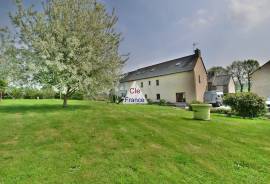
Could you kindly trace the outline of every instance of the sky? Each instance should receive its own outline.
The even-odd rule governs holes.
[[[203,59],[207,68],[214,66],[226,66],[235,60],[256,59],[262,64],[270,60],[270,10],[270,0],[160,0],[101,0],[107,6],[109,12],[114,8],[119,19],[117,25],[117,31],[121,32],[123,37],[120,48],[120,54],[130,54],[129,59],[125,65],[124,70],[126,72],[142,67],[189,55],[193,53],[193,43],[197,43],[197,47],[201,50]],[[7,13],[14,10],[12,4],[12,0],[0,0],[0,26],[9,24]],[[37,0],[24,0],[26,5],[37,2]]]

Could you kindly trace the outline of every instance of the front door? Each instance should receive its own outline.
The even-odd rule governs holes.
[[[176,93],[176,102],[185,102],[185,93],[181,92],[183,93]]]

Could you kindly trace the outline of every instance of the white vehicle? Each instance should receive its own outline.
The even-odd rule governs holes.
[[[224,96],[223,92],[215,91],[206,91],[204,94],[204,102],[210,104],[211,104],[215,107],[219,107],[223,105],[223,96]]]
[[[268,97],[266,103],[268,109],[270,112],[270,97]]]

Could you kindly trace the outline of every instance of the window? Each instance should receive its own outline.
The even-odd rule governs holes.
[[[159,80],[156,80],[156,86],[159,86]]]
[[[198,76],[199,82],[200,83],[201,83],[201,79],[200,75]]]
[[[150,87],[151,84],[151,81],[148,81]]]
[[[145,94],[145,99],[147,99],[147,94]]]
[[[155,95],[157,96],[157,100],[160,100],[160,94]]]
[[[182,92],[180,93],[176,93],[176,102],[186,102],[185,93],[186,92]]]
[[[141,88],[143,88],[143,82],[141,82]]]

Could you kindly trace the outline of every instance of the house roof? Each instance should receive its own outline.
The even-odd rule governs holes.
[[[164,62],[150,66],[138,69],[134,71],[124,74],[122,80],[121,78],[120,82],[125,82],[149,78],[166,75],[171,74],[184,72],[191,71],[194,69],[197,59],[198,55],[194,54],[192,55],[191,55],[176,59]]]
[[[261,66],[256,70],[253,72],[252,72],[251,76],[253,74],[262,68],[269,64],[270,64],[270,61],[267,62]]]
[[[228,85],[230,81],[231,77],[231,75],[217,75],[219,76],[214,76],[213,78],[208,80],[208,82],[212,82],[212,85],[215,86],[221,86]]]

